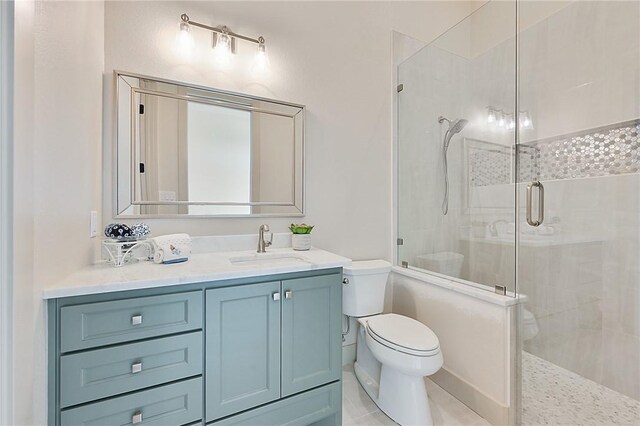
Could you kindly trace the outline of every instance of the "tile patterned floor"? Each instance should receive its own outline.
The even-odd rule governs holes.
[[[526,426],[552,425],[557,426],[640,426],[640,402],[526,352],[523,352],[523,404],[522,423]],[[343,368],[343,426],[393,426],[397,424],[379,410],[359,384],[350,365]],[[430,405],[435,426],[481,425],[490,426],[488,422],[430,380],[426,379]]]
[[[343,425],[348,426],[396,426],[394,422],[379,410],[359,384],[353,371],[353,365],[343,368]],[[430,380],[427,379],[427,388],[434,426],[491,426],[488,422]]]
[[[523,352],[523,406],[522,421],[524,425],[531,426],[545,425],[572,426],[636,426],[640,425],[640,401],[628,397],[597,383],[526,352]]]

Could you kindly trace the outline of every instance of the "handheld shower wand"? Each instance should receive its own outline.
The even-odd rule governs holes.
[[[442,209],[443,215],[447,215],[448,211],[449,191],[448,168],[447,152],[448,150],[449,144],[453,136],[463,130],[464,127],[468,124],[468,120],[462,119],[450,120],[443,116],[439,116],[438,121],[441,125],[445,120],[449,126],[445,133],[442,150],[444,170],[445,186],[444,197],[442,205]]]

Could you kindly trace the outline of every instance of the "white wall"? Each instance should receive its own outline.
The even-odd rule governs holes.
[[[13,389],[13,417],[15,425],[25,425],[34,424],[34,409],[33,402],[34,386],[36,310],[38,306],[36,302],[33,277],[34,242],[33,237],[33,201],[34,197],[33,166],[33,148],[34,44],[34,3],[26,2],[16,2],[15,17],[15,74],[14,127],[14,196],[13,200],[14,222],[14,296],[13,371],[20,371],[21,375],[14,374]],[[43,371],[42,363],[45,359],[40,359],[39,371]]]
[[[515,416],[515,333],[516,305],[505,306],[507,299],[479,289],[460,289],[460,285],[405,269],[402,273],[392,272],[391,277],[393,312],[413,318],[427,325],[438,337],[444,360],[443,368],[430,378],[495,425],[511,424],[509,418]]]
[[[9,349],[12,345],[13,292],[12,286],[13,258],[12,254],[13,234],[12,193],[13,159],[13,92],[14,44],[14,2],[0,2],[0,9],[0,348],[5,349],[0,351],[0,424],[11,424],[13,416],[12,353]]]
[[[19,372],[14,383],[14,425],[40,425],[46,423],[46,379],[44,303],[41,298],[41,289],[49,283],[91,262],[95,256],[94,251],[97,241],[88,239],[90,210],[101,210],[100,194],[101,128],[103,49],[103,4],[99,2],[38,2],[22,1],[16,3],[16,75],[14,179],[15,249],[15,295],[14,371]]]
[[[429,41],[467,14],[469,7],[467,2],[289,2],[107,2],[105,10],[105,81],[112,82],[111,71],[117,69],[305,104],[307,108],[306,137],[306,217],[302,220],[316,225],[313,244],[356,259],[390,258],[391,218],[391,140],[392,82],[391,30],[395,29]],[[255,46],[244,43],[238,43],[238,53],[229,69],[221,69],[212,64],[209,35],[193,27],[197,49],[189,62],[174,49],[179,16],[184,11],[194,20],[209,24],[225,24],[235,31],[266,38],[271,67],[269,76],[258,78],[249,71]],[[292,218],[268,219],[201,219],[147,220],[155,234],[183,231],[196,235],[253,233],[261,223],[269,223],[276,232],[285,231]],[[105,158],[104,214],[106,223],[112,219],[111,158],[110,152]],[[112,146],[111,129],[106,128],[106,142]]]

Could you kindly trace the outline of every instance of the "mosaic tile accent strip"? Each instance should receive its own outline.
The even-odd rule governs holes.
[[[627,122],[564,136],[537,141],[520,145],[520,182],[539,180],[543,181],[621,175],[640,172],[640,120]],[[512,152],[510,147],[481,146],[476,144],[467,147],[470,186],[484,186],[511,183]]]
[[[534,147],[536,151],[537,175],[539,180],[551,180],[568,179],[638,173],[640,169],[640,120],[630,123],[624,123],[620,126],[599,129],[572,136],[527,144]]]
[[[471,186],[486,186],[504,184],[511,182],[511,159],[512,155],[510,149],[506,147],[502,148],[486,149],[473,147],[468,149],[468,157],[469,177]]]
[[[467,146],[467,156],[470,185],[475,187],[505,184],[510,184],[512,181],[512,160],[514,156],[513,151],[511,147],[496,145],[478,141]],[[534,147],[520,145],[520,160],[520,181],[532,181],[537,174],[537,153]]]

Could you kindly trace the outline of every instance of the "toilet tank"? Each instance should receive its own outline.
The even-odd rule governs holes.
[[[377,314],[383,312],[385,291],[388,276],[391,269],[391,264],[383,260],[371,260],[369,261],[354,261],[351,266],[347,266],[343,268],[344,279],[343,292],[343,313],[348,316],[359,317]]]

